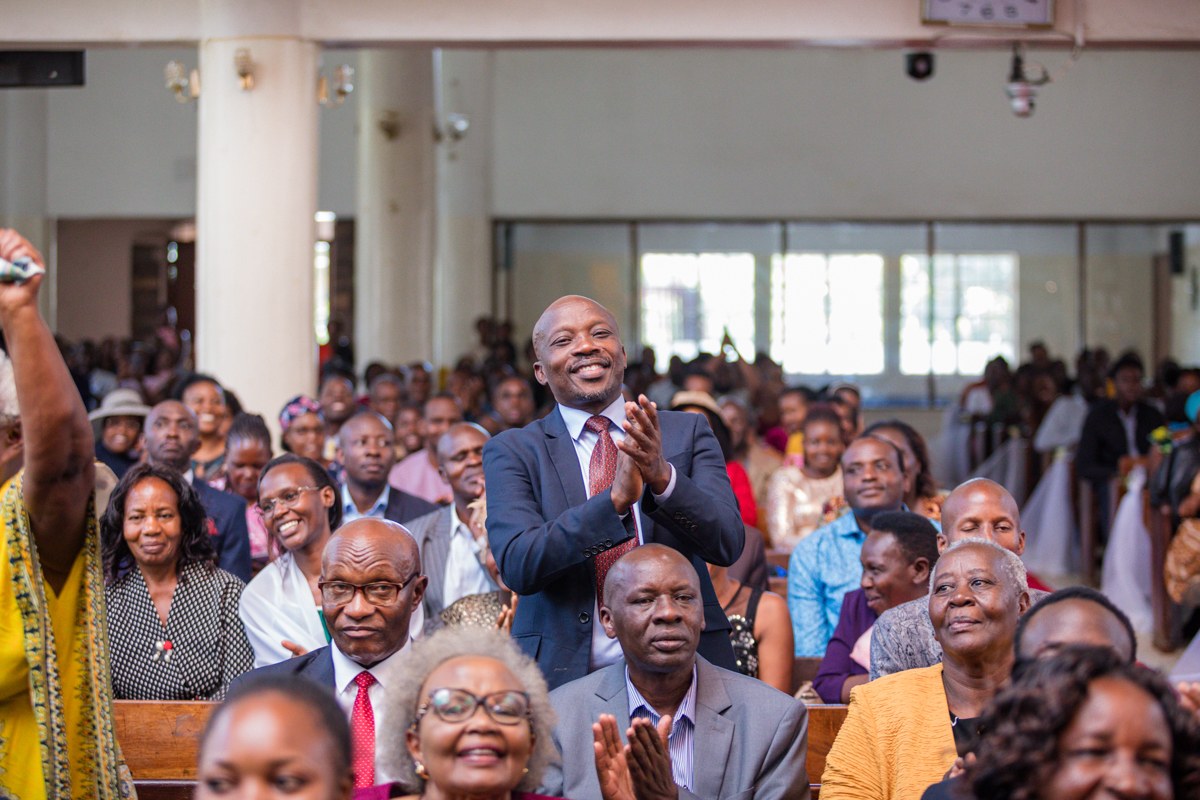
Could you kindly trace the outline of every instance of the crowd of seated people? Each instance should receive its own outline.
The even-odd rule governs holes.
[[[279,411],[280,456],[263,417],[245,411],[218,378],[188,370],[188,340],[164,326],[152,345],[124,348],[62,348],[36,313],[38,280],[0,284],[0,309],[15,390],[0,385],[0,422],[21,428],[21,452],[5,449],[0,668],[6,749],[0,750],[0,795],[127,797],[111,700],[223,700],[202,736],[196,797],[251,797],[268,788],[327,798],[450,797],[595,800],[805,798],[814,784],[829,797],[914,799],[941,791],[1017,800],[1084,796],[1068,769],[1086,742],[1103,739],[1115,759],[1134,751],[1152,797],[1197,796],[1200,685],[1169,686],[1135,661],[1137,642],[1125,614],[1095,590],[1073,588],[1050,594],[1026,573],[1020,505],[1003,486],[981,478],[941,491],[922,435],[898,419],[865,426],[858,387],[788,388],[776,363],[703,355],[658,374],[651,351],[629,364],[613,314],[588,298],[562,297],[534,326],[529,371],[519,368],[508,325],[480,321],[481,347],[443,374],[420,362],[353,373],[350,341],[338,335],[313,396],[298,394]],[[966,398],[982,418],[1088,422],[1105,405],[1098,380],[1090,413],[1061,402],[1059,371],[1043,351],[1011,377],[998,362]],[[808,707],[795,696],[795,658],[823,658],[813,688],[824,702],[849,706],[821,774],[808,774]],[[1185,523],[1200,508],[1193,440],[1181,437],[1164,459],[1163,496]],[[1113,365],[1116,418],[1133,450],[1151,416],[1134,396],[1129,358]],[[787,558],[787,599],[769,591],[767,554]],[[1,232],[0,258],[36,255],[18,235]],[[1097,766],[1090,782],[1129,780]],[[1200,396],[1179,410],[1195,425]],[[1114,718],[1137,718],[1114,734]]]

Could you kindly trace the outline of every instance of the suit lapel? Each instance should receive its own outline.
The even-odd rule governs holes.
[[[336,693],[335,674],[331,652],[332,645],[327,645],[315,654],[308,677],[321,684],[332,687]]]
[[[701,657],[697,655],[697,695],[694,746],[693,786],[696,794],[715,799],[723,796],[723,784],[734,734],[735,724],[723,715],[733,705],[725,689],[724,680],[720,670]]]
[[[595,695],[599,702],[599,713],[606,713],[611,714],[615,717],[618,730],[623,737],[630,724],[629,713],[629,703],[625,680],[625,663],[623,660],[604,668],[602,680],[595,690]],[[590,727],[586,738],[591,739]]]
[[[567,429],[558,406],[543,421],[543,429],[547,438],[546,443],[550,458],[561,482],[567,501],[567,507],[571,508],[584,504],[588,499],[581,472],[574,442]]]

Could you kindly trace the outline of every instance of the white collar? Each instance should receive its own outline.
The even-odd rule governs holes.
[[[395,653],[367,669],[375,678],[385,691],[393,691],[401,685],[404,679],[404,657],[410,649],[412,641],[411,635],[402,647]],[[334,669],[334,684],[336,693],[340,694],[353,684],[358,674],[364,671],[364,667],[351,659],[339,650],[334,642],[330,642],[330,648]]]
[[[195,480],[194,469],[190,467],[187,471],[183,473],[182,477],[188,485],[193,485]]]
[[[594,415],[589,412],[559,404],[559,410],[569,433],[574,440],[578,440],[583,433],[586,422]],[[600,412],[600,416],[606,417],[623,431],[623,425],[627,418],[625,411],[625,400],[623,394],[619,394],[610,405]]]
[[[462,535],[470,542],[474,542],[475,536],[468,526],[458,517],[456,506],[452,502],[449,507],[450,511],[450,535],[452,540],[457,535]]]

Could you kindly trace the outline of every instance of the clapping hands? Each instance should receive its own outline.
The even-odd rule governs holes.
[[[669,714],[661,717],[656,727],[645,719],[634,719],[626,734],[629,744],[622,746],[615,717],[604,713],[593,726],[594,744],[597,774],[603,800],[678,800],[678,788],[674,781],[668,743],[668,738],[672,725],[672,718]]]

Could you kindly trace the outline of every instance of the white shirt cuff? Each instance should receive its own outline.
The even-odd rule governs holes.
[[[651,491],[652,496],[656,504],[660,505],[670,499],[676,484],[677,473],[673,464],[669,464],[671,475],[669,482],[662,494],[657,494]]]

